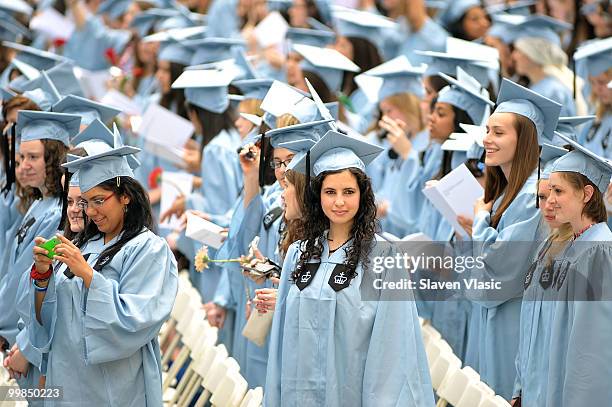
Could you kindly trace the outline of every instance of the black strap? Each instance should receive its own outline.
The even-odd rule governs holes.
[[[269,229],[278,218],[282,215],[283,211],[284,210],[280,207],[276,207],[272,209],[264,216],[263,221],[263,223],[265,230],[269,230]]]

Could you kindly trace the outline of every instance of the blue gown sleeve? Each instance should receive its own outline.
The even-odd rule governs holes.
[[[601,288],[602,298],[591,301],[579,301],[587,298],[587,292],[579,292],[581,284],[576,281],[574,290],[568,289],[569,298],[557,302],[557,309],[551,337],[555,343],[550,350],[551,363],[549,371],[549,388],[547,392],[548,399],[560,397],[551,405],[574,406],[598,406],[609,405],[612,398],[612,387],[609,382],[612,375],[612,348],[610,344],[612,337],[612,302],[610,298],[612,291],[612,248],[609,243],[604,246],[599,244],[590,249],[576,260],[572,272],[574,276],[586,277],[586,281]],[[550,374],[559,376],[554,380],[550,380]],[[560,314],[559,308],[564,308]],[[569,272],[567,279],[571,278]]]
[[[426,355],[421,335],[421,330],[414,300],[397,300],[391,290],[382,290],[377,306],[370,343],[367,353],[363,383],[362,401],[364,406],[406,406],[429,407],[434,405],[432,387]]]
[[[162,324],[170,314],[178,288],[178,275],[176,262],[171,251],[163,239],[155,237],[149,238],[134,246],[126,247],[120,267],[120,276],[118,281],[105,277],[103,273],[95,272],[86,297],[84,324],[84,356],[87,364],[96,364],[126,358],[156,338]],[[117,255],[111,265],[117,260]]]
[[[513,298],[522,296],[524,276],[528,269],[535,249],[533,242],[537,241],[541,214],[535,206],[536,199],[535,186],[530,183],[525,185],[523,189],[533,187],[533,192],[521,191],[505,211],[497,227],[490,226],[491,214],[485,211],[480,211],[475,217],[473,224],[472,240],[474,257],[481,257],[485,267],[472,269],[472,277],[482,281],[493,279],[502,283],[502,290],[496,290],[495,299],[486,298],[485,290],[471,290],[481,292],[485,297],[471,298],[484,307],[495,307]]]
[[[272,327],[270,332],[268,362],[266,378],[266,388],[264,396],[264,406],[268,407],[281,406],[281,378],[282,356],[283,351],[282,346],[282,341],[286,314],[285,305],[288,293],[292,283],[290,280],[292,274],[298,262],[300,254],[299,245],[299,241],[292,244],[288,250],[283,265],[281,276],[281,281],[277,293],[277,299],[274,314]]]

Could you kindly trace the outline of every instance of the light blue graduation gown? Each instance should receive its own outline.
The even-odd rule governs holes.
[[[75,406],[89,405],[100,406],[162,406],[160,351],[157,337],[162,324],[170,314],[178,288],[177,266],[171,251],[163,239],[146,230],[127,243],[100,272],[95,271],[89,290],[85,288],[81,278],[68,279],[63,275],[64,265],[57,268],[50,282],[41,311],[42,325],[36,321],[33,286],[23,300],[32,315],[28,327],[32,344],[42,352],[49,352],[46,386],[63,386],[63,401],[48,405]],[[113,244],[119,237],[104,244],[102,238],[88,242],[82,249],[82,253],[91,253],[87,263],[93,266],[103,250]]]
[[[5,195],[0,193],[0,210],[2,214],[0,218],[0,281],[7,271],[10,254],[10,242],[12,242],[15,236],[17,228],[21,225],[23,215],[19,212],[18,207],[20,200],[15,194],[15,188],[13,184],[13,188]]]
[[[237,12],[238,0],[214,0],[208,12],[207,24],[207,37],[221,37],[225,38],[236,37],[240,33],[239,22],[239,18]]]
[[[426,21],[418,32],[412,32],[407,20],[402,16],[398,21],[400,24],[402,32],[404,36],[403,41],[399,43],[398,55],[405,55],[413,65],[418,65],[422,63],[427,63],[427,58],[417,54],[413,51],[421,50],[442,52],[446,52],[446,39],[449,35],[439,24],[430,18],[426,18]]]
[[[541,212],[535,207],[537,175],[532,174],[503,214],[496,228],[490,227],[491,213],[481,210],[475,217],[473,223],[472,244],[474,257],[481,257],[485,267],[471,270],[471,277],[485,282],[492,278],[503,284],[503,291],[495,293],[500,297],[491,300],[486,292],[473,290],[468,295],[473,302],[466,354],[476,354],[477,361],[474,367],[478,369],[481,379],[504,398],[509,399],[512,395],[515,380],[516,370],[514,366],[518,345],[521,299],[524,278],[529,268],[533,253],[538,246],[533,244],[539,237]],[[494,202],[492,213],[500,206],[502,196]]]
[[[540,246],[536,252],[536,257],[532,260],[535,267],[531,278],[525,278],[529,283],[524,292],[521,307],[519,345],[516,360],[516,379],[512,398],[520,396],[524,406],[545,406],[549,359],[549,357],[558,357],[550,354],[551,335],[550,335],[555,306],[554,297],[556,290],[546,289],[541,286],[540,280],[543,273],[548,273],[549,260],[546,255],[550,247],[550,243],[547,239]]]
[[[265,374],[268,357],[268,342],[260,347],[251,342],[241,334],[247,320],[246,315],[247,291],[249,298],[254,298],[256,289],[273,286],[269,281],[259,284],[244,276],[238,264],[227,264],[224,268],[215,295],[214,302],[219,305],[234,312],[235,318],[232,345],[232,355],[240,364],[242,372],[250,387],[265,386]],[[256,235],[260,237],[258,248],[264,256],[279,264],[281,261],[278,246],[281,236],[280,230],[284,219],[281,214],[267,229],[264,225],[263,219],[273,208],[280,208],[280,188],[272,187],[267,190],[265,195],[258,195],[250,202],[244,213],[238,212],[238,221],[230,226],[230,233],[237,233],[229,238],[228,249],[219,251],[232,258],[247,254],[249,244]],[[243,202],[240,198],[239,205],[243,209]],[[277,197],[273,201],[270,197]],[[258,312],[253,308],[251,312]]]
[[[548,76],[538,82],[529,86],[530,89],[539,94],[561,104],[562,106],[560,116],[576,116],[576,110],[575,103],[573,99],[573,95],[571,90],[563,84],[556,78],[552,76]]]
[[[399,182],[396,186],[387,213],[390,222],[394,222],[401,227],[400,232],[402,236],[413,233],[419,232],[419,219],[426,199],[422,191],[427,181],[432,180],[439,170],[442,160],[443,152],[439,143],[431,142],[425,151],[423,161],[420,160],[421,153],[415,150],[411,151],[408,159],[404,161],[397,176]]]
[[[609,297],[612,290],[612,233],[605,223],[599,223],[586,230],[573,244],[568,246],[563,255],[564,259],[570,266],[557,294],[557,300],[551,332],[550,360],[548,374],[547,407],[600,406],[609,405],[612,398],[611,380],[612,376],[612,327],[612,302]],[[589,289],[603,292],[603,300],[581,301],[587,298],[585,280],[589,282]]]
[[[378,301],[362,301],[360,287],[364,273],[374,273],[371,269],[365,270],[359,262],[356,276],[347,287],[337,292],[327,284],[335,265],[345,263],[344,249],[340,248],[330,255],[328,245],[325,240],[319,268],[302,292],[292,281],[291,275],[298,263],[301,243],[297,242],[290,246],[284,262],[271,335],[264,405],[269,406],[434,406],[433,394],[414,301],[395,301],[383,298]]]
[[[607,113],[602,119],[599,127],[595,130],[592,128],[596,125],[592,122],[585,125],[583,130],[579,136],[579,142],[591,151],[605,158],[612,159],[612,113]],[[607,148],[604,148],[604,144],[607,144]],[[590,137],[590,141],[586,139]]]
[[[228,226],[231,218],[231,209],[238,198],[243,185],[241,169],[237,152],[241,142],[240,134],[234,129],[229,130],[223,130],[206,145],[203,150],[201,164],[201,172],[202,184],[201,188],[190,195],[186,201],[186,208],[199,210],[211,215],[213,222],[222,226]]]
[[[91,71],[95,71],[107,69],[111,66],[105,54],[108,49],[113,49],[117,56],[121,54],[131,35],[130,31],[112,29],[106,26],[101,17],[93,15],[89,15],[84,26],[80,29],[75,29],[70,37],[64,47],[64,56],[73,60],[75,64],[83,68]]]

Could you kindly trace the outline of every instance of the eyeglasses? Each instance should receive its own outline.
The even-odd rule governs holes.
[[[85,199],[80,200],[77,204],[79,208],[83,210],[87,210],[90,204],[92,208],[97,209],[101,208],[108,199],[109,199],[116,194],[115,193],[111,193],[110,195],[104,198],[99,198],[93,199],[90,201],[85,200]]]
[[[273,169],[278,169],[284,166],[287,168],[292,159],[291,157],[290,159],[283,161],[278,160],[274,160],[271,162],[270,163],[270,167]]]

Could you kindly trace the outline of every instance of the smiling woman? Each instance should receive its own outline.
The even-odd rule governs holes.
[[[369,266],[376,239],[376,207],[370,181],[364,169],[383,149],[368,142],[329,130],[309,151],[291,164],[291,170],[306,174],[306,212],[303,239],[292,244],[285,257],[271,334],[265,397],[265,405],[339,406],[343,405],[382,406],[410,405],[419,407],[433,405],[433,396],[414,301],[362,300],[362,291],[374,278],[374,270]],[[310,185],[309,176],[314,176]]]
[[[35,265],[31,275],[33,281],[20,301],[29,312],[28,325],[32,347],[41,353],[54,352],[48,358],[46,385],[64,387],[64,401],[81,404],[87,401],[97,405],[108,404],[113,401],[123,405],[132,402],[144,406],[162,405],[159,346],[156,338],[161,325],[170,313],[177,290],[177,266],[171,251],[164,239],[154,235],[150,203],[142,186],[135,180],[127,157],[140,150],[130,147],[116,147],[91,156],[78,158],[63,165],[73,172],[78,172],[78,185],[82,195],[78,205],[90,221],[72,242],[63,236],[57,235],[60,243],[54,247],[55,256],[50,260],[47,249],[37,246],[33,249]],[[76,310],[71,305],[84,299],[83,307]],[[77,388],[69,385],[78,380],[82,385]],[[58,268],[50,268],[53,261],[59,261]],[[37,238],[37,245],[44,243],[45,238]],[[84,349],[84,353],[74,352],[77,347]]]

